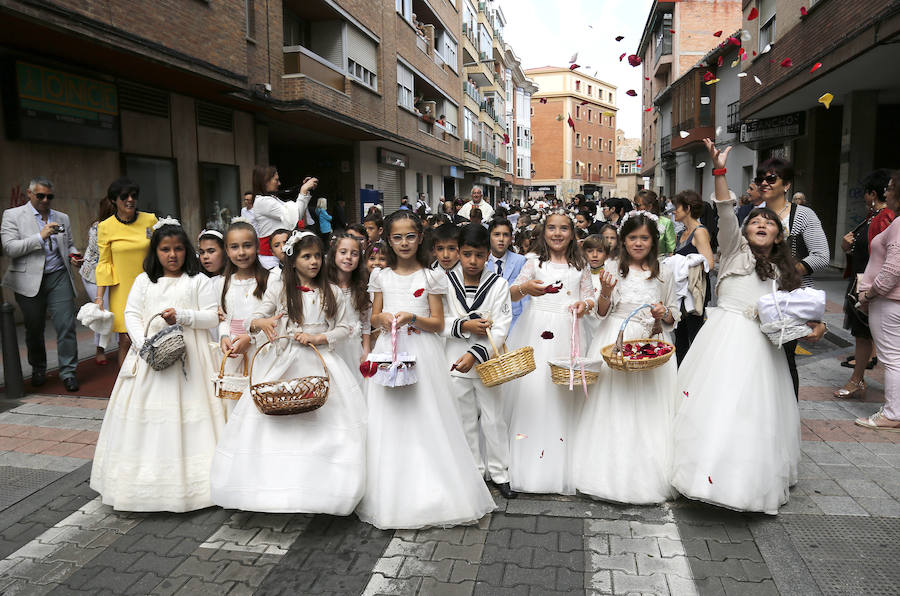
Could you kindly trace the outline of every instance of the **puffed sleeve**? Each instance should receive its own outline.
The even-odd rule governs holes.
[[[449,289],[448,284],[448,279],[447,275],[441,267],[436,270],[426,269],[424,269],[426,280],[425,286],[427,294],[440,295],[446,295]]]
[[[371,320],[372,310],[371,305],[366,308],[364,312],[359,313],[360,319],[361,331],[361,335],[371,335],[372,328],[371,327]]]
[[[510,286],[519,285],[530,280],[535,279],[537,269],[538,257],[533,253],[528,253],[526,256],[526,261],[515,280]]]
[[[127,332],[131,340],[134,347],[139,350],[143,343],[145,338],[145,329],[146,321],[144,320],[145,314],[148,318],[156,313],[151,313],[145,312],[144,298],[149,285],[151,283],[146,273],[141,273],[135,280],[132,286],[127,299],[124,312],[124,320]]]
[[[348,299],[340,289],[333,284],[328,287],[335,297],[337,304],[337,311],[333,322],[334,326],[329,329],[325,334],[328,344],[329,349],[334,349],[335,344],[350,337],[352,330],[348,301]]]
[[[591,272],[589,266],[586,266],[582,269],[579,286],[580,300],[594,299],[595,294]]]
[[[382,268],[375,268],[371,273],[369,279],[368,288],[368,292],[373,293],[378,293],[382,292],[382,287],[381,278]]]
[[[119,280],[116,273],[112,258],[112,239],[108,223],[109,220],[105,220],[98,225],[97,234],[97,247],[99,255],[95,272],[96,286],[114,286],[119,284]]]
[[[210,329],[218,325],[218,305],[214,289],[215,281],[202,274],[198,274],[186,280],[191,286],[191,290],[194,295],[194,303],[198,305],[196,309],[176,308],[176,322],[186,327],[197,329]]]

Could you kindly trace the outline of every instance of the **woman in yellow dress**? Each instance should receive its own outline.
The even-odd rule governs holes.
[[[139,194],[139,185],[127,178],[118,178],[107,189],[107,198],[114,206],[114,215],[99,223],[97,235],[98,239],[99,258],[95,272],[97,288],[96,302],[102,310],[105,293],[109,291],[109,309],[114,315],[113,331],[119,333],[119,366],[123,363],[131,344],[124,321],[124,312],[127,299],[135,279],[143,270],[143,262],[147,254],[153,225],[158,221],[154,214],[136,211]]]

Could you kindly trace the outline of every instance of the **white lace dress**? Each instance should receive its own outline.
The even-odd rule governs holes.
[[[428,526],[447,526],[474,522],[495,508],[495,504],[477,468],[468,445],[450,388],[450,377],[440,335],[418,330],[410,333],[405,325],[399,331],[398,351],[415,354],[418,383],[402,387],[387,388],[367,378],[367,401],[369,405],[367,484],[365,494],[357,510],[359,518],[381,529],[396,528],[412,529]],[[448,290],[444,270],[436,272],[424,269],[402,277],[388,268],[372,272],[369,291],[383,294],[383,312],[409,312],[421,317],[430,317],[428,294],[443,295]],[[383,331],[372,351],[377,353],[391,353],[391,332]]]
[[[573,321],[569,306],[591,296],[593,291],[589,268],[579,270],[569,265],[549,262],[539,263],[537,255],[530,254],[513,286],[538,278],[547,285],[562,282],[560,292],[530,298],[507,340],[508,349],[513,350],[526,346],[533,346],[536,371],[502,385],[510,437],[510,485],[516,491],[536,493],[574,494],[575,488],[572,476],[572,460],[575,430],[584,399],[580,386],[573,391],[552,382],[549,361],[569,356]],[[578,324],[584,337],[584,321],[579,319]]]
[[[208,330],[218,324],[216,297],[210,280],[203,275],[160,278],[155,284],[143,273],[136,278],[129,295],[124,314],[127,330],[136,349],[143,345],[145,326],[152,316],[168,307],[176,308],[178,322],[184,325],[186,352],[184,369],[179,362],[162,371],[155,371],[132,350],[122,365],[106,410],[95,453],[90,484],[101,496],[103,502],[119,510],[184,512],[211,506],[209,471],[215,447],[225,425],[226,407],[222,400],[215,397],[210,379],[214,366],[210,351]],[[164,328],[167,324],[157,316],[149,327],[150,336]]]
[[[663,502],[675,495],[670,480],[674,425],[678,405],[676,381],[677,364],[673,355],[667,363],[654,369],[636,372],[613,371],[604,363],[597,383],[591,387],[589,397],[579,422],[575,448],[575,484],[578,491],[600,499],[623,503],[646,504]],[[677,318],[673,277],[667,267],[661,266],[659,279],[650,279],[650,273],[631,270],[624,279],[618,274],[618,263],[608,260],[606,269],[620,278],[612,293],[610,311],[602,320],[590,347],[589,356],[600,359],[603,347],[615,342],[622,323],[627,316],[641,304],[663,302]],[[625,340],[649,337],[654,323],[649,309],[645,309],[628,324],[625,331]]]
[[[347,305],[347,316],[351,331],[347,338],[337,342],[334,348],[335,352],[345,363],[356,379],[364,393],[366,386],[359,367],[363,351],[362,340],[362,335],[371,333],[370,317],[372,312],[369,307],[362,317],[353,306],[352,294],[349,287],[341,290]]]
[[[274,513],[321,513],[333,515],[349,515],[362,497],[365,484],[366,405],[357,383],[344,363],[331,347],[350,333],[345,302],[339,288],[331,286],[338,302],[337,316],[330,320],[325,318],[319,289],[302,292],[304,323],[298,326],[284,314],[276,329],[279,335],[291,335],[301,332],[326,335],[329,344],[317,346],[328,369],[330,388],[327,402],[317,410],[300,414],[281,416],[265,415],[259,412],[248,389],[241,397],[230,418],[215,452],[211,474],[212,496],[214,503],[225,508]],[[252,383],[323,374],[322,362],[312,349],[291,339],[283,339],[263,347],[266,337],[260,332],[254,340],[263,348],[252,364]],[[281,279],[271,277],[261,305],[251,318],[269,317],[284,311]]]

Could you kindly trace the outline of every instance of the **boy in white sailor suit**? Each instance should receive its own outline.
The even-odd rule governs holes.
[[[516,498],[509,485],[508,464],[509,460],[508,431],[503,412],[501,391],[496,387],[486,388],[474,368],[492,357],[490,343],[486,336],[488,327],[496,345],[501,345],[505,340],[513,317],[507,280],[484,268],[491,250],[489,232],[482,225],[467,225],[460,229],[458,239],[460,261],[448,274],[449,288],[445,299],[444,335],[447,339],[445,350],[451,377],[452,391],[456,399],[467,439],[479,472],[484,475],[486,461],[489,476],[504,498]],[[485,453],[482,455],[479,428],[484,438]]]

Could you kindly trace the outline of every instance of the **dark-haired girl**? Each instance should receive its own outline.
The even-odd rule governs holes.
[[[789,487],[797,481],[800,452],[800,420],[788,366],[781,349],[774,347],[760,330],[755,309],[760,296],[772,292],[773,279],[782,291],[797,289],[803,281],[787,244],[780,214],[768,208],[757,208],[750,212],[742,233],[738,225],[724,174],[715,176],[716,207],[719,215],[718,236],[720,255],[717,289],[718,305],[708,310],[708,319],[696,337],[679,370],[677,394],[682,403],[676,422],[673,484],[684,496],[732,509],[776,514],[789,497]],[[724,170],[730,147],[720,152],[709,139],[705,140],[714,168]]]
[[[364,388],[363,379],[359,366],[366,358],[370,350],[371,327],[370,323],[371,311],[371,302],[368,291],[368,280],[369,276],[362,258],[363,245],[360,239],[348,232],[340,235],[333,241],[326,257],[325,267],[329,281],[340,288],[346,301],[351,328],[351,333],[349,337],[335,346],[335,351],[345,362],[360,384]]]
[[[203,229],[198,237],[198,256],[202,268],[202,272],[209,278],[217,278],[223,275],[227,261],[224,236],[221,231],[213,229]]]
[[[574,494],[575,488],[572,477],[572,450],[575,428],[583,399],[581,393],[553,384],[547,362],[569,356],[573,325],[573,315],[579,318],[578,325],[579,333],[583,332],[581,316],[595,305],[590,269],[575,241],[574,223],[564,211],[552,211],[548,216],[520,273],[510,287],[511,301],[518,301],[531,296],[507,341],[510,350],[533,345],[537,371],[504,385],[504,406],[508,413],[509,432],[525,437],[510,442],[510,483],[513,490],[532,493]],[[587,351],[586,340],[582,350]]]
[[[675,495],[670,480],[670,471],[674,423],[677,407],[675,358],[656,368],[637,372],[625,372],[604,367],[579,420],[575,449],[575,486],[581,492],[597,498],[621,503],[642,504],[660,503]],[[619,258],[606,263],[605,270],[600,276],[600,291],[597,296],[597,314],[603,319],[592,341],[588,357],[600,360],[603,347],[615,342],[623,321],[641,305],[649,305],[632,318],[625,329],[624,340],[650,338],[656,329],[668,334],[679,319],[672,272],[657,260],[659,240],[658,222],[655,215],[642,211],[630,211],[621,221]]]
[[[211,506],[209,471],[215,447],[226,420],[225,403],[215,397],[209,378],[214,366],[208,344],[208,330],[218,324],[217,304],[212,282],[200,273],[200,265],[191,242],[177,220],[165,218],[155,225],[142,273],[135,279],[125,309],[125,324],[134,346],[122,365],[107,407],[97,444],[91,478],[91,487],[101,494],[102,501],[118,510],[184,512]],[[183,364],[178,362],[163,370],[155,371],[138,354],[146,338],[173,324],[182,325],[186,351]]]
[[[371,323],[383,329],[372,352],[390,354],[392,350],[392,322],[397,330],[398,351],[416,355],[416,383],[400,387],[386,387],[368,378],[367,396],[369,407],[367,453],[367,481],[365,495],[356,511],[360,519],[382,529],[395,528],[404,529],[472,523],[493,510],[495,505],[472,457],[450,388],[450,373],[444,353],[444,343],[440,335],[444,327],[442,297],[447,291],[447,276],[442,270],[434,271],[429,268],[429,256],[423,245],[423,226],[419,217],[408,210],[398,210],[384,221],[384,231],[387,241],[388,268],[374,271],[370,278],[369,289],[374,294]]]
[[[265,416],[256,407],[248,389],[241,397],[230,418],[216,449],[211,472],[212,500],[224,508],[277,513],[322,513],[332,515],[349,515],[363,494],[365,473],[365,402],[357,383],[345,364],[333,351],[334,345],[350,336],[346,302],[337,287],[329,283],[323,267],[324,248],[320,239],[310,231],[293,233],[285,244],[285,265],[281,278],[270,276],[262,302],[249,325],[259,344],[280,336],[290,336],[272,342],[257,355],[252,372],[254,382],[286,380],[323,374],[323,363],[309,346],[317,346],[331,379],[327,403],[315,411],[287,416]]]

